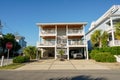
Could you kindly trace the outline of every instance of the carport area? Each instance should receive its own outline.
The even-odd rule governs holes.
[[[41,48],[41,58],[54,58],[55,56],[55,48],[53,47],[44,47],[46,48]]]
[[[85,48],[83,47],[70,47],[69,50],[69,58],[72,59],[85,59],[86,57]]]

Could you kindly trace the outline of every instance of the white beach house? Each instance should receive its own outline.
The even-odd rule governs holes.
[[[88,57],[87,54],[88,53],[87,50],[87,45],[85,41],[85,33],[84,29],[87,23],[85,22],[81,22],[77,23],[37,23],[37,25],[39,29],[39,41],[37,43],[37,47],[40,51],[41,49],[41,56],[44,57],[52,57],[56,59],[57,59],[59,54],[58,53],[61,48],[64,50],[65,54],[65,55],[68,60],[72,58],[72,56],[71,58],[73,52],[76,53],[81,53],[83,56],[83,58],[87,58]]]

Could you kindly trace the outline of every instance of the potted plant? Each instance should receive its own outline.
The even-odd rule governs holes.
[[[59,51],[60,57],[60,61],[64,61],[64,51],[62,49]]]

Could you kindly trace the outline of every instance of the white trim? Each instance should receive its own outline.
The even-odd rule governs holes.
[[[37,26],[41,26],[40,25],[42,26],[43,25],[87,25],[87,22],[72,22],[70,23],[36,23]]]
[[[115,43],[114,39],[115,41],[114,34],[114,29],[113,24],[112,17],[110,17],[110,22],[112,30],[112,38],[113,46],[115,46],[115,44],[114,41]]]

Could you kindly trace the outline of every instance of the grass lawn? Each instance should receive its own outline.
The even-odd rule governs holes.
[[[18,63],[14,63],[12,64],[1,67],[0,66],[0,70],[13,69],[19,68],[20,67],[26,64]]]

